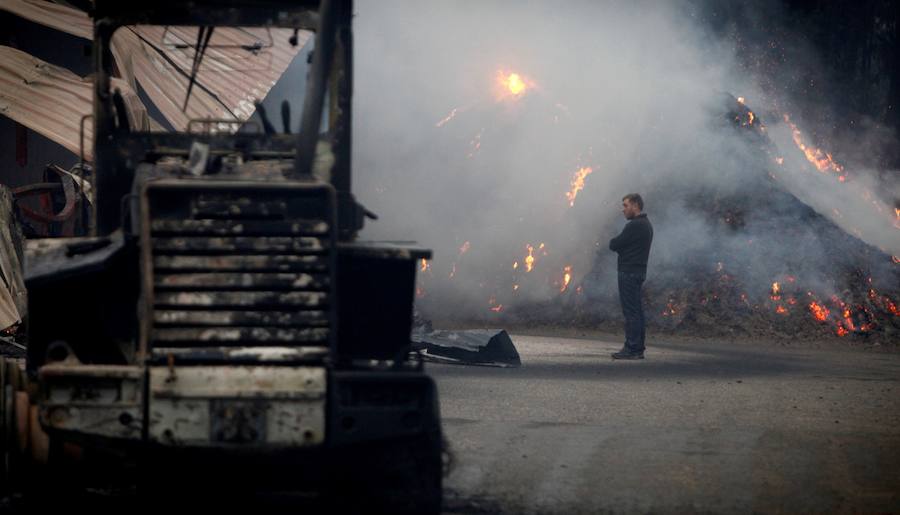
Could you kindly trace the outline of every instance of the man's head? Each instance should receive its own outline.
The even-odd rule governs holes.
[[[638,193],[631,193],[624,196],[622,200],[622,212],[626,219],[630,220],[641,214],[643,207],[643,199]]]

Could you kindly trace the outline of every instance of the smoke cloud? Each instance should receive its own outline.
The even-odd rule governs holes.
[[[740,283],[749,297],[765,297],[774,281],[790,274],[804,287],[828,295],[839,290],[835,267],[842,262],[865,268],[877,286],[897,289],[890,259],[871,248],[900,256],[900,233],[894,225],[892,195],[865,171],[847,171],[847,183],[813,168],[793,141],[793,134],[754,75],[737,65],[733,44],[713,36],[700,25],[697,4],[689,2],[419,2],[359,0],[355,19],[354,190],[358,199],[381,217],[363,230],[365,240],[414,240],[435,251],[427,270],[419,273],[423,308],[458,317],[489,314],[488,309],[554,301],[576,295],[608,298],[615,293],[615,257],[606,244],[625,225],[619,207],[624,193],[640,192],[655,230],[647,286],[658,291],[684,287],[686,277],[727,272]],[[764,136],[739,128],[731,117],[739,95],[766,125]],[[523,80],[525,91],[515,96],[499,80],[514,72]],[[589,166],[590,171],[572,203],[568,197],[576,172]],[[866,244],[823,229],[827,218]],[[854,249],[835,250],[828,237]],[[534,270],[525,271],[530,252]],[[791,119],[802,132],[804,122]]]

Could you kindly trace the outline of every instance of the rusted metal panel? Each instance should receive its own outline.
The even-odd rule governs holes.
[[[287,211],[287,202],[283,200],[269,200],[255,199],[247,196],[231,197],[220,195],[201,194],[198,198],[193,201],[192,210],[193,217],[210,219],[223,218],[253,218],[284,217]]]
[[[325,257],[314,255],[248,255],[204,256],[158,255],[153,257],[153,266],[156,271],[162,273],[173,271],[218,271],[222,272],[245,271],[324,271],[327,265]]]
[[[208,253],[240,253],[263,252],[281,253],[290,252],[311,252],[324,251],[327,244],[318,238],[308,237],[174,237],[172,238],[152,238],[153,250],[158,253],[178,252],[185,253],[195,252]]]
[[[151,398],[178,398],[182,399],[197,398],[253,398],[264,397],[268,399],[324,399],[326,388],[326,370],[322,367],[294,367],[288,368],[272,366],[240,366],[176,367],[149,367],[149,373]]]
[[[171,345],[177,343],[192,345],[199,343],[226,343],[230,342],[239,343],[257,342],[262,343],[319,343],[327,341],[329,333],[329,328],[289,328],[255,327],[178,328],[156,327],[152,333],[153,341],[163,345]]]
[[[325,436],[325,404],[326,376],[325,369],[320,367],[300,367],[233,366],[229,367],[150,367],[149,434],[151,440],[168,445],[206,445],[251,443],[255,444],[303,446],[321,444]]]
[[[133,88],[136,80],[171,124],[178,130],[185,131],[190,119],[223,118],[244,121],[254,113],[254,101],[263,99],[311,36],[309,30],[297,33],[297,46],[292,46],[289,41],[294,31],[284,28],[251,28],[217,27],[213,34],[204,62],[199,70],[186,112],[182,110],[192,63],[197,27],[130,26],[118,30],[113,39],[113,53],[125,83]],[[50,2],[30,0],[0,0],[1,9],[43,25],[89,40],[93,39],[93,24],[86,12]],[[222,130],[234,130],[236,126],[224,126]]]
[[[155,346],[152,352],[152,357],[163,362],[168,362],[170,356],[177,363],[183,361],[201,361],[205,363],[217,363],[221,362],[232,363],[287,363],[310,362],[320,363],[322,359],[328,356],[329,350],[328,346],[305,346],[301,347],[291,346],[210,346],[197,348]]]
[[[93,39],[93,25],[89,16],[85,12],[52,2],[44,0],[0,0],[0,9],[4,10],[31,21],[69,34],[89,40]]]
[[[27,312],[27,296],[24,281],[24,273],[22,261],[24,257],[24,239],[13,211],[14,203],[11,191],[6,187],[0,184],[0,275],[3,279],[0,283],[0,329],[4,329],[20,322]]]
[[[151,221],[151,231],[154,236],[174,234],[179,235],[195,235],[199,236],[212,235],[325,235],[329,229],[328,224],[319,220],[279,221],[239,220],[218,220],[212,219],[186,220],[159,219]]]
[[[38,371],[41,379],[42,389],[39,401],[39,414],[42,425],[56,429],[112,438],[137,439],[141,437],[142,419],[141,401],[143,388],[143,374],[138,366],[104,365],[90,365],[57,363],[43,366]]]
[[[262,326],[279,327],[302,326],[327,326],[328,322],[327,312],[320,310],[310,310],[285,312],[273,311],[201,311],[169,310],[155,310],[153,316],[156,327],[169,326]]]
[[[231,273],[212,272],[208,273],[184,273],[168,275],[156,273],[154,286],[157,291],[162,291],[174,289],[195,291],[202,290],[261,290],[322,290],[328,288],[329,278],[323,274],[316,275],[303,273]]]
[[[80,147],[81,121],[83,117],[92,113],[93,92],[91,78],[82,78],[66,69],[46,62],[13,48],[0,45],[0,113],[43,135],[77,155]],[[113,87],[119,89],[125,101],[129,122],[133,129],[150,130],[150,120],[142,103],[129,85],[120,79],[113,79]],[[84,150],[86,159],[92,160],[92,123],[84,123]]]
[[[206,306],[219,308],[234,307],[257,307],[261,308],[282,307],[303,308],[301,307],[321,308],[326,305],[330,296],[324,292],[287,292],[283,293],[273,292],[161,292],[155,295],[154,304],[158,307],[202,307]]]

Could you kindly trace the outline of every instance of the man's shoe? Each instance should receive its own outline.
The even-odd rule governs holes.
[[[643,352],[631,352],[624,349],[611,355],[613,359],[618,360],[635,360],[644,359],[644,355]]]

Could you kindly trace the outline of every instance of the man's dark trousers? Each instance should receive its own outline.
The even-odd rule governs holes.
[[[645,324],[642,303],[641,289],[647,274],[640,272],[618,272],[618,285],[620,302],[625,320],[625,328],[626,338],[625,347],[629,353],[642,354],[645,349]]]

